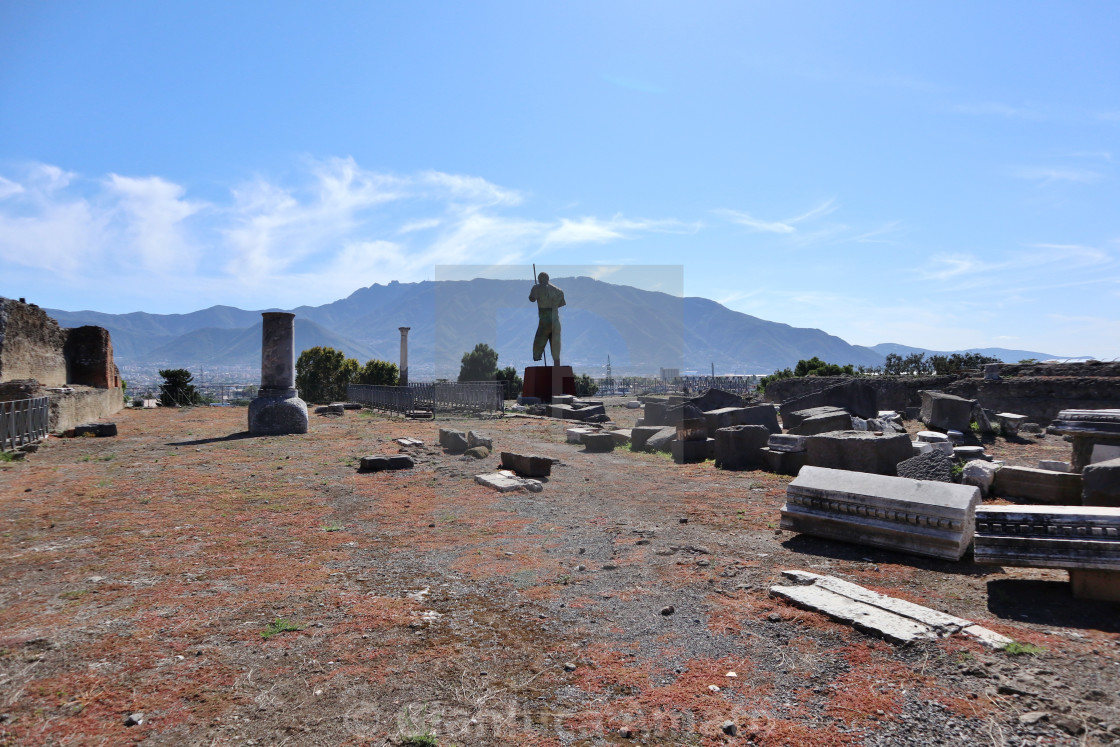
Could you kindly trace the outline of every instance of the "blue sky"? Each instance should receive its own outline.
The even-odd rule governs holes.
[[[574,2],[570,3],[47,3],[10,0],[0,5],[0,294],[69,310],[183,312],[221,303],[252,309],[326,303],[374,282],[429,280],[439,265],[683,265],[684,291],[766,319],[825,330],[858,344],[897,342],[936,349],[996,346],[1111,358],[1120,356],[1120,19],[1115,3]]]

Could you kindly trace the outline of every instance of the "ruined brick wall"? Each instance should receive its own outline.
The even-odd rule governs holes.
[[[877,393],[878,407],[883,410],[901,410],[907,407],[918,407],[921,401],[918,392],[923,389],[942,389],[958,380],[958,376],[809,376],[805,377],[779,380],[767,385],[764,396],[766,401],[778,403],[820,391],[830,386],[849,381],[856,381],[873,386]]]
[[[1027,416],[1033,421],[1045,426],[1063,409],[1107,409],[1120,408],[1120,377],[1110,376],[1089,377],[1051,376],[1022,376],[997,380],[986,380],[981,377],[968,377],[942,388],[945,392],[970,399],[977,399],[984,408],[999,412],[1010,412]]]
[[[0,381],[23,379],[34,379],[45,386],[64,386],[67,381],[67,367],[63,349],[67,333],[38,306],[7,298],[0,298]]]
[[[109,333],[105,328],[94,326],[84,326],[65,330],[66,339],[63,351],[67,368],[67,383],[73,385],[81,385],[102,388],[115,388],[120,386],[119,372],[113,361],[112,345]]]

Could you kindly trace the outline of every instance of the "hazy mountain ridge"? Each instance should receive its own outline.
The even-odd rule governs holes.
[[[617,372],[656,373],[660,366],[707,373],[713,364],[717,373],[767,373],[815,356],[834,363],[879,366],[887,353],[931,352],[888,342],[871,348],[852,345],[819,329],[799,328],[733,311],[707,298],[675,296],[578,277],[553,280],[564,290],[568,304],[563,310],[563,362],[592,373],[602,369],[609,355]],[[528,301],[528,281],[477,279],[464,281],[374,284],[326,305],[296,307],[296,351],[317,345],[331,346],[362,362],[374,357],[397,362],[401,326],[409,326],[410,366],[415,373],[453,374],[463,353],[482,341],[499,350],[499,365],[530,366],[532,340],[536,327],[536,307]],[[156,363],[169,366],[260,365],[261,312],[220,305],[185,314],[73,312],[47,309],[63,326],[100,325],[110,330],[118,360],[124,363]],[[985,349],[1005,360],[1053,357],[1042,353]]]

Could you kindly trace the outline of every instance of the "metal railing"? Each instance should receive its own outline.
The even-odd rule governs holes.
[[[504,412],[504,385],[501,381],[487,382],[454,382],[412,383],[407,386],[349,385],[347,397],[350,401],[358,402],[376,409],[402,414],[413,412],[457,412],[472,413],[493,411]]]
[[[37,441],[47,436],[49,425],[49,398],[44,396],[28,399],[0,402],[0,451],[13,450],[23,445]]]

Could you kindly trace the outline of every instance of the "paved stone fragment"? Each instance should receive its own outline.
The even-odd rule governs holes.
[[[501,452],[501,461],[503,468],[510,470],[523,477],[546,477],[551,474],[552,458],[530,455],[526,455],[509,452]]]
[[[596,432],[583,434],[581,441],[585,447],[586,451],[593,453],[604,453],[613,451],[616,445],[616,441],[612,434],[605,432]]]
[[[360,458],[359,469],[362,472],[375,472],[389,469],[389,457],[384,455],[373,455]]]
[[[516,477],[512,476],[504,475],[500,473],[489,473],[491,474],[476,475],[475,480],[478,484],[495,489],[499,492],[509,492],[522,489],[525,487],[524,481]]]
[[[410,469],[415,466],[415,463],[411,456],[401,454],[390,455],[388,459],[388,469],[393,470]]]
[[[849,598],[843,595],[815,586],[778,586],[770,587],[770,593],[802,606],[825,614],[829,617],[863,631],[879,635],[894,643],[907,644],[919,639],[936,638],[935,634],[930,627],[910,619]]]
[[[1080,505],[1082,490],[1082,479],[1080,474],[1056,472],[1027,467],[1005,466],[996,473],[991,494],[1014,501],[1027,501],[1058,505]]]

